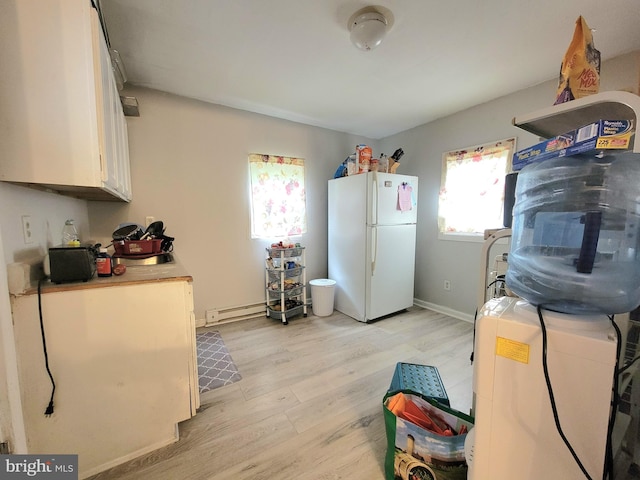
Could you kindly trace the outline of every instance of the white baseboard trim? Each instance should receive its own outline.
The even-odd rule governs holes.
[[[417,299],[414,298],[414,305],[440,313],[442,313],[469,323],[473,323],[474,319],[474,315],[469,314],[458,311],[439,305]],[[200,328],[213,326],[216,324],[211,324],[207,325],[206,318],[196,319],[196,328]],[[228,323],[233,323],[228,320],[219,322],[219,324]]]
[[[414,305],[448,315],[466,322],[473,323],[474,319],[474,315],[466,313],[461,312],[453,309],[414,298]]]

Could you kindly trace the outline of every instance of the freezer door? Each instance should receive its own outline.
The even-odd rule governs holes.
[[[417,217],[418,178],[414,176],[371,172],[367,174],[368,183],[367,188],[368,203],[367,220],[367,225],[391,225],[416,223]],[[400,190],[404,190],[410,197],[410,210],[402,211],[399,207],[399,200]]]
[[[366,302],[365,321],[372,320],[413,306],[416,238],[416,225],[395,225],[393,226],[381,226],[367,227],[367,249]]]

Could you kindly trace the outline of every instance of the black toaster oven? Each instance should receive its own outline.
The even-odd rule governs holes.
[[[49,248],[49,258],[50,280],[55,283],[59,283],[81,281],[87,281],[95,276],[96,268],[96,256],[95,249],[92,245],[69,246],[62,245]]]

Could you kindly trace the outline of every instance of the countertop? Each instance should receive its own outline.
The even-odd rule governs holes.
[[[156,265],[132,266],[128,266],[124,274],[119,276],[113,275],[109,277],[100,277],[96,274],[93,278],[85,282],[80,281],[57,284],[52,282],[48,279],[42,283],[42,293],[49,293],[66,291],[130,285],[152,282],[160,282],[183,281],[192,282],[193,279],[175,256],[173,262]],[[37,294],[37,283],[33,283],[24,293],[24,295],[30,295]]]

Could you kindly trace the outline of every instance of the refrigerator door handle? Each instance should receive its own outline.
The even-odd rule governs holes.
[[[378,177],[377,172],[374,171],[372,177],[372,191],[371,214],[372,216],[371,221],[372,225],[376,225],[378,216]]]
[[[375,271],[377,255],[377,229],[374,225],[372,228],[371,245],[372,249],[371,250],[372,254],[371,263],[371,276],[375,276]]]

